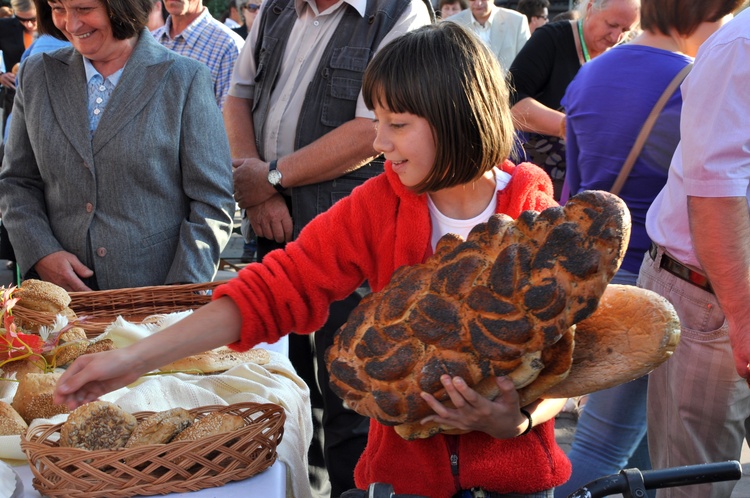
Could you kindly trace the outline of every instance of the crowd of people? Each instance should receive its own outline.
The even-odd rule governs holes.
[[[582,0],[576,8],[550,20],[550,0],[521,0],[512,7],[479,0],[231,0],[213,16],[201,0],[11,0],[11,16],[0,19],[4,132],[0,186],[0,256],[15,260],[22,278],[41,278],[73,292],[212,281],[239,207],[246,251],[257,252],[257,260],[215,291],[213,301],[186,319],[128,348],[82,357],[67,370],[56,390],[56,401],[75,408],[165,363],[224,344],[243,349],[290,334],[290,361],[310,388],[316,436],[308,453],[311,496],[334,497],[375,482],[391,482],[397,492],[441,498],[492,497],[562,498],[595,478],[631,467],[645,469],[738,459],[750,416],[750,317],[744,305],[750,298],[750,98],[743,82],[750,71],[750,13],[745,0]],[[399,267],[424,262],[444,233],[466,234],[497,211],[516,218],[524,209],[543,210],[591,188],[616,192],[627,204],[633,222],[629,248],[613,283],[642,286],[669,299],[682,322],[682,339],[672,358],[644,378],[587,396],[568,456],[555,442],[554,421],[566,400],[544,400],[522,407],[511,381],[497,378],[498,398],[485,400],[459,377],[440,378],[455,407],[447,408],[425,393],[436,420],[466,433],[406,442],[391,428],[353,412],[330,390],[324,352],[365,294],[382,289]],[[730,498],[733,482],[659,490],[657,498]]]

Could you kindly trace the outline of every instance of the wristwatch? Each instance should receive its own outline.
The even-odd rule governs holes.
[[[283,193],[285,189],[281,184],[282,176],[281,172],[277,168],[277,160],[272,160],[269,165],[269,171],[267,177],[268,181],[279,193]]]

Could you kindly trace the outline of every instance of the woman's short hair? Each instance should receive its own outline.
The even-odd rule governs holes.
[[[673,30],[684,36],[689,36],[704,22],[714,22],[735,11],[744,4],[746,0],[641,0],[641,28],[648,31],[661,33],[667,35]]]
[[[120,40],[132,38],[136,36],[146,27],[151,9],[153,4],[152,0],[98,0],[105,6],[112,28],[114,38]],[[59,0],[52,1],[44,0],[34,0],[37,12],[38,30],[40,34],[48,34],[61,40],[67,40],[64,34],[54,25],[50,3],[63,3]]]
[[[494,56],[478,38],[457,23],[440,23],[422,27],[406,34],[389,43],[378,52],[366,69],[363,81],[363,97],[368,108],[373,109],[375,105],[396,113],[410,113],[426,119],[431,126],[436,144],[435,164],[426,178],[412,189],[418,193],[438,190],[472,182],[509,157],[514,137],[509,105],[509,93],[502,70]]]

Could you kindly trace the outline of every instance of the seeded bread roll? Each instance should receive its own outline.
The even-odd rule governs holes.
[[[29,279],[24,281],[14,295],[20,299],[19,303],[24,307],[36,311],[53,313],[57,314],[68,308],[71,299],[67,292],[62,288],[52,283],[34,279]]]
[[[172,440],[173,442],[195,440],[210,436],[232,431],[241,428],[246,424],[241,416],[215,412],[207,415],[194,423],[189,427],[181,432]]]
[[[252,349],[242,352],[238,352],[226,347],[221,347],[216,349],[181,359],[164,366],[160,368],[160,371],[186,371],[195,370],[204,373],[213,373],[222,372],[244,363],[252,363],[260,365],[266,365],[270,360],[270,356],[267,350],[258,348]]]
[[[53,395],[56,384],[62,374],[62,372],[56,373],[28,373],[20,378],[17,390],[13,399],[12,404],[13,408],[18,412],[27,424],[37,418],[49,418],[58,414],[70,413],[66,405],[57,405],[53,403]]]
[[[7,403],[0,401],[0,436],[16,435],[20,435],[24,434],[28,427],[27,423],[23,419],[13,407]]]
[[[193,421],[193,417],[188,411],[183,408],[176,408],[169,410],[155,413],[141,420],[138,424],[124,447],[128,448],[151,444],[162,444],[170,442],[176,435],[183,431],[191,425]]]
[[[45,358],[49,364],[59,367],[67,365],[71,363],[79,356],[85,353],[89,343],[85,332],[82,328],[74,327],[60,335],[57,347],[51,352],[45,355]]]
[[[67,420],[62,426],[60,432],[60,446],[94,450],[117,449],[123,447],[130,437],[137,424],[136,418],[115,404],[104,401],[94,401],[81,406],[72,411]]]

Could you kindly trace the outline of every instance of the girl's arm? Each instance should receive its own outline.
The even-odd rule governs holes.
[[[58,382],[54,395],[54,404],[66,404],[71,410],[85,403],[96,400],[99,396],[128,385],[144,374],[178,359],[200,353],[227,344],[237,342],[240,336],[241,320],[239,309],[230,298],[222,298],[211,302],[173,325],[126,348],[88,355],[81,356],[67,369]]]

